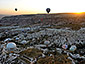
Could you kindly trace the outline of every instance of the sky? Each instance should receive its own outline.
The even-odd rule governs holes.
[[[46,13],[46,8],[50,8],[51,10],[50,14],[51,13],[62,13],[77,12],[85,12],[85,0],[0,0],[0,14],[15,14],[13,15],[20,14],[33,14],[42,13]],[[15,8],[19,9],[17,10],[19,11],[15,11]]]

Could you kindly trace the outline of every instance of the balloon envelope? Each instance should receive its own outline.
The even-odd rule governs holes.
[[[74,51],[78,48],[74,45],[73,45],[70,47],[70,51]]]
[[[49,43],[50,45],[50,41],[45,41],[44,44],[48,45]]]
[[[67,49],[68,47],[69,46],[65,44],[63,45],[62,46],[63,49]]]
[[[47,13],[48,13],[52,10],[49,8],[46,9]]]
[[[6,46],[6,48],[10,51],[14,51],[16,48],[16,44],[13,42],[9,42]]]
[[[21,41],[21,44],[27,44],[27,42],[28,41],[25,40]]]
[[[17,8],[15,8],[15,11],[17,11]]]

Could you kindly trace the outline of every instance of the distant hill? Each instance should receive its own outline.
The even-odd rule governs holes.
[[[0,19],[6,16],[10,16],[11,15],[6,15],[0,14]]]
[[[4,26],[8,26],[12,25],[19,26],[25,26],[37,24],[43,24],[41,25],[45,24],[49,24],[48,25],[50,24],[53,25],[57,25],[62,26],[60,25],[65,26],[70,26],[66,24],[78,24],[83,26],[84,25],[85,27],[85,14],[84,13],[82,14],[66,13],[56,13],[54,14],[31,14],[21,15],[17,15],[7,16],[3,17],[0,21],[0,24]]]
[[[5,16],[6,15],[0,15],[0,19]]]

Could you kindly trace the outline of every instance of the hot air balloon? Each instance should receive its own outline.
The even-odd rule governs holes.
[[[19,43],[23,44],[27,44],[27,42],[28,41],[24,40]]]
[[[10,38],[8,38],[4,40],[4,42],[8,42],[13,40]]]
[[[65,44],[63,45],[62,46],[63,49],[67,49],[68,47],[69,46]]]
[[[69,50],[73,52],[74,51],[78,48],[74,45],[72,45]]]
[[[46,9],[47,13],[48,13],[52,10],[49,8]]]
[[[15,8],[15,11],[17,11],[17,8]]]
[[[6,46],[6,47],[8,51],[13,52],[16,48],[16,44],[13,42],[9,42]]]
[[[45,42],[44,40],[44,44],[48,45],[49,43],[50,45],[50,41],[46,40]]]

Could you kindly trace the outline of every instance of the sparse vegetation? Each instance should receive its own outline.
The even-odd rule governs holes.
[[[25,59],[20,57],[20,59],[21,59],[27,63],[27,64],[31,64],[30,63],[29,61]]]
[[[33,58],[38,56],[42,54],[42,51],[37,49],[31,48],[32,49],[28,49],[20,53],[21,55],[25,55],[24,54],[28,56],[29,57],[33,57]]]
[[[38,60],[38,64],[72,64],[70,60],[66,59],[68,57],[65,55],[56,55],[55,57],[51,56],[52,57],[48,56],[46,58],[42,58]]]
[[[73,30],[78,30],[82,27],[85,27],[79,24],[63,24],[65,25],[54,26],[54,28],[61,29],[59,28],[69,27]]]

